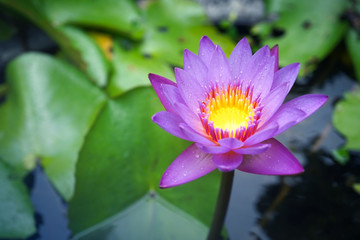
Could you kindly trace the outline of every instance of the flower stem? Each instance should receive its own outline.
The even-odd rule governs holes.
[[[207,239],[210,240],[216,240],[220,239],[221,233],[223,227],[226,214],[230,198],[233,180],[234,175],[234,171],[230,171],[232,172],[223,172],[222,175],[220,188],[215,211],[211,226],[208,235]]]

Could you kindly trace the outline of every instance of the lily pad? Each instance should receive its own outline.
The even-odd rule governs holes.
[[[355,150],[360,150],[360,129],[359,125],[360,111],[359,105],[360,101],[360,91],[358,87],[357,90],[353,92],[347,93],[345,95],[344,100],[341,101],[336,105],[334,113],[333,120],[334,125],[338,131],[346,137],[347,141],[345,148]]]
[[[295,62],[299,62],[303,65],[300,71],[300,75],[305,75],[314,70],[316,65],[333,50],[342,38],[346,31],[347,27],[346,22],[341,20],[341,16],[348,2],[341,0],[329,0],[325,3],[322,1],[304,0],[300,1],[296,0],[269,0],[267,3],[267,9],[269,17],[276,18],[275,21],[267,23],[261,23],[253,27],[252,33],[259,36],[263,45],[275,46],[278,43],[280,52],[279,65],[284,66]]]
[[[144,11],[144,17],[146,20],[146,34],[140,50],[144,54],[164,59],[174,65],[182,66],[183,52],[185,48],[197,53],[200,39],[203,35],[208,35],[216,43],[220,43],[225,53],[230,54],[235,44],[227,37],[221,34],[209,23],[202,7],[193,1],[185,0],[176,1],[162,0],[156,1],[150,2]]]
[[[85,70],[87,74],[93,82],[95,82],[98,86],[103,87],[106,85],[109,71],[109,66],[104,54],[97,44],[95,40],[86,33],[78,28],[72,27],[66,26],[68,27],[62,27],[61,30],[69,39],[74,49],[76,49],[80,52],[83,59],[86,65]]]
[[[354,71],[359,82],[360,80],[360,33],[353,29],[350,29],[347,34],[346,39],[346,44],[354,66]]]
[[[150,193],[161,197],[194,218],[194,224],[199,221],[206,225],[210,224],[215,205],[220,179],[217,171],[193,182],[171,189],[160,190],[158,186],[161,176],[171,162],[190,144],[167,133],[151,121],[151,117],[154,113],[163,109],[152,88],[147,87],[134,89],[123,94],[115,100],[109,100],[87,136],[77,164],[76,179],[76,189],[75,194],[69,205],[70,227],[75,234],[84,231],[91,231],[92,227],[118,214],[125,216],[126,211],[130,211],[132,205]],[[143,215],[132,216],[128,215],[129,221],[144,222]],[[178,228],[170,230],[180,235],[185,229]],[[151,232],[155,236],[159,236],[163,233]],[[133,229],[133,231],[142,231],[141,227]],[[151,221],[151,217],[148,223],[143,225],[144,229]],[[163,214],[158,211],[153,214]]]
[[[36,231],[34,218],[33,215],[34,213],[27,190],[25,186],[20,179],[11,176],[11,171],[0,159],[0,238],[26,238],[32,234]]]
[[[144,56],[136,49],[133,49],[128,51],[122,48],[115,43],[113,47],[114,51],[113,56],[113,70],[107,90],[112,97],[117,96],[123,93],[136,87],[143,86],[150,86],[150,82],[148,78],[149,71],[150,72],[172,79],[174,79],[174,75],[168,64],[161,60]]]
[[[160,196],[151,194],[148,194],[122,212],[96,225],[90,229],[80,233],[75,236],[74,239],[127,239],[171,239],[176,240],[189,239],[205,239],[208,231],[208,229],[205,225],[198,221],[188,214],[170,203]]]
[[[0,157],[10,166],[16,169],[20,174],[30,170],[35,166],[36,161],[40,161],[53,184],[65,199],[70,199],[73,193],[75,164],[86,133],[92,124],[104,101],[104,95],[94,86],[80,72],[70,65],[43,54],[29,53],[21,56],[9,64],[7,70],[7,81],[9,90],[6,102],[0,108]]]

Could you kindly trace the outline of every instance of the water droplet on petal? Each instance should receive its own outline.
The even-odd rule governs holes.
[[[198,158],[201,156],[198,154],[196,154],[195,157]]]

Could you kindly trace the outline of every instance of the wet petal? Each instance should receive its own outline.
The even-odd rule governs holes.
[[[235,170],[241,163],[243,159],[243,155],[238,154],[231,152],[223,154],[217,154],[213,155],[213,162],[218,169],[223,172],[227,172]]]
[[[217,145],[213,145],[209,146],[210,145],[204,145],[197,143],[196,142],[197,147],[202,151],[206,153],[213,154],[221,154],[226,153],[230,151],[231,151],[231,149],[227,147]]]
[[[193,76],[200,85],[201,86],[208,86],[210,82],[209,81],[207,77],[208,69],[206,66],[199,57],[190,51],[186,49],[184,52],[184,61],[183,59],[184,70],[186,71]]]
[[[171,107],[176,111],[174,105],[177,102],[186,104],[185,103],[181,95],[179,90],[176,86],[170,85],[161,85],[160,88],[162,90],[163,94],[167,99],[168,103],[170,103]]]
[[[258,143],[260,144],[255,144],[249,147],[245,147],[233,150],[235,153],[242,154],[248,154],[252,155],[256,154],[260,154],[268,150],[271,146],[272,145],[268,144]]]
[[[215,48],[215,51],[210,62],[210,65],[208,74],[207,78],[212,80],[213,83],[217,83],[215,84],[220,87],[222,86],[227,87],[231,81],[232,79],[230,68],[228,61],[225,54],[221,48],[217,45]]]
[[[278,71],[275,73],[273,83],[271,89],[274,89],[279,86],[286,82],[288,83],[288,88],[286,91],[286,95],[288,94],[293,85],[297,78],[300,68],[300,63],[293,63],[282,68]]]
[[[272,128],[275,123],[278,124],[279,127],[274,136],[281,134],[284,131],[302,121],[306,118],[312,114],[317,110],[325,103],[328,98],[327,96],[318,94],[307,94],[309,95],[304,95],[294,99],[282,105],[279,109],[267,123],[258,130],[268,129],[266,128]]]
[[[233,138],[223,138],[225,139],[220,139],[218,142],[220,145],[226,147],[230,149],[236,149],[241,147],[245,144],[237,139]]]
[[[274,72],[278,71],[279,67],[279,50],[278,45],[276,45],[272,48],[271,48],[270,52],[270,56],[273,56],[275,60],[274,68]]]
[[[274,135],[277,131],[279,127],[277,124],[278,123],[275,123],[271,125],[271,127],[261,130],[256,131],[256,133],[248,138],[244,141],[244,146],[250,146],[259,143],[263,142],[263,141],[273,137]]]
[[[174,110],[169,102],[165,96],[163,92],[161,87],[162,85],[166,85],[177,86],[176,83],[173,82],[165,78],[155,74],[151,74],[151,72],[148,76],[151,83],[155,91],[164,107],[167,111],[175,113],[177,112]]]
[[[246,64],[249,60],[251,58],[252,54],[251,48],[246,38],[243,38],[236,46],[232,52],[229,58],[229,63],[232,75],[234,80],[239,81],[237,80],[242,79],[242,76],[244,72]]]
[[[289,83],[283,83],[283,84],[274,89],[262,100],[263,106],[261,120],[259,126],[261,126],[266,123],[268,119],[270,119],[273,115],[279,108],[285,99],[287,94],[288,84]]]
[[[217,145],[211,141],[205,136],[200,133],[201,132],[196,131],[187,125],[185,124],[180,124],[180,128],[183,133],[190,141],[199,143],[203,145],[212,146]]]
[[[167,169],[161,179],[160,184],[160,188],[168,188],[176,186],[192,181],[201,177],[211,172],[217,168],[212,161],[212,154],[207,154],[198,149],[195,144],[193,144],[177,157]]]
[[[274,57],[270,57],[270,51],[268,47],[269,46],[265,46],[258,50],[251,58],[248,62],[246,66],[246,70],[243,75],[243,86],[245,87],[250,86],[254,86],[253,93],[254,99],[258,96],[263,96],[263,97],[267,95],[271,87],[273,79],[274,73],[273,68],[274,70]]]
[[[207,67],[210,66],[210,62],[212,57],[215,50],[215,46],[213,42],[206,36],[203,36],[200,41],[199,50],[198,55]]]
[[[176,109],[178,113],[179,116],[183,119],[185,123],[195,131],[196,131],[202,134],[202,135],[206,135],[206,132],[203,126],[199,116],[194,113],[185,105],[181,103],[177,102],[175,102],[174,105],[174,109]]]
[[[199,108],[199,102],[203,101],[205,97],[205,92],[203,92],[201,87],[199,83],[196,81],[194,79],[190,74],[183,70],[178,68],[175,68],[175,75],[179,90],[182,97],[188,106],[196,113]]]
[[[258,174],[271,175],[288,175],[297,174],[305,171],[301,165],[292,153],[284,146],[276,140],[272,138],[264,142],[266,144],[270,144],[271,146],[267,151],[261,154],[253,155],[245,155],[242,163],[237,169],[245,172]]]
[[[177,115],[173,113],[169,112],[161,111],[163,112],[157,112],[152,118],[153,122],[157,124],[166,131],[171,134],[175,136],[189,141],[189,137],[183,133],[183,132],[180,128],[180,124],[184,123],[184,121]]]

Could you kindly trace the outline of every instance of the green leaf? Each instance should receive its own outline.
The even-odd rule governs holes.
[[[345,95],[344,100],[338,102],[334,110],[333,123],[337,130],[341,133],[346,137],[347,141],[345,148],[346,149],[360,150],[360,126],[359,128],[360,110],[359,106],[360,100],[360,91],[358,87],[355,92],[347,93]]]
[[[108,30],[115,31],[126,36],[138,39],[142,36],[144,30],[139,12],[135,2],[131,0],[91,0],[93,1],[85,0],[79,0],[75,1],[71,0],[62,0],[58,1],[50,0],[42,0],[42,5],[43,10],[54,25],[61,25],[70,24],[95,28],[107,29]]]
[[[345,149],[342,148],[338,149],[332,151],[333,158],[334,156],[335,161],[342,165],[345,165],[350,159],[350,157],[348,151]]]
[[[360,33],[353,29],[350,29],[347,34],[346,39],[346,43],[348,51],[351,57],[353,63],[356,76],[359,82],[360,80]]]
[[[109,66],[104,54],[99,47],[94,39],[87,34],[83,31],[77,28],[73,27],[62,27],[61,30],[70,40],[73,47],[79,51],[86,65],[85,71],[89,76],[98,86],[102,87],[106,85],[109,71]]]
[[[9,64],[7,69],[8,95],[5,104],[0,107],[0,157],[10,166],[23,173],[34,168],[36,160],[40,160],[51,181],[65,199],[70,199],[73,193],[75,164],[85,135],[95,118],[104,101],[104,95],[95,87],[77,70],[70,65],[43,54],[30,53],[21,56]]]
[[[28,195],[27,190],[22,181],[11,176],[11,172],[9,168],[6,167],[4,163],[0,160],[0,238],[25,238],[31,235],[36,231],[35,224],[33,216],[34,212]]]
[[[299,74],[304,75],[314,70],[316,65],[337,45],[342,38],[347,28],[347,24],[341,20],[341,16],[346,6],[347,2],[342,0],[329,0],[325,3],[322,1],[304,0],[300,1],[296,0],[269,0],[267,3],[268,15],[278,17],[274,22],[266,23],[261,23],[257,25],[252,29],[252,33],[260,36],[262,44],[272,46],[278,44],[280,57],[279,60],[280,65],[284,66],[295,62],[299,62],[303,65]]]
[[[76,189],[74,197],[70,202],[69,209],[70,227],[75,234],[90,228],[118,213],[125,212],[127,208],[149,193],[159,195],[174,205],[204,224],[209,225],[214,208],[220,179],[217,171],[193,182],[170,189],[160,190],[158,186],[161,177],[168,165],[190,144],[167,133],[151,121],[151,117],[154,113],[163,109],[153,90],[149,88],[138,88],[123,94],[116,100],[109,100],[87,136],[77,164],[76,179]],[[177,229],[179,234],[184,229]],[[134,229],[134,231],[141,231],[141,229]],[[136,221],[143,221],[141,218]]]
[[[75,0],[77,1],[69,0],[0,0],[5,4],[19,10],[19,9],[29,17],[42,21],[44,16],[52,25],[57,27],[71,24],[72,25],[84,26],[94,28],[99,28],[114,31],[127,36],[138,39],[142,36],[144,30],[139,12],[135,2],[131,0],[90,0]],[[27,7],[23,9],[22,5]],[[36,15],[36,13],[41,13],[40,15]]]
[[[140,54],[140,52],[136,49],[134,49],[127,51],[123,49],[116,44],[114,44],[113,63],[113,74],[110,79],[109,86],[108,84],[107,90],[112,97],[117,96],[131,89],[141,86],[149,86],[150,82],[147,75],[151,72],[168,78],[170,79],[174,79],[174,75],[168,64],[161,60],[153,58],[148,58]]]
[[[200,39],[203,35],[207,35],[215,42],[220,44],[224,51],[228,54],[232,51],[234,44],[230,39],[219,33],[216,30],[207,20],[206,16],[202,7],[193,1],[185,0],[176,1],[164,0],[150,2],[144,12],[144,17],[146,20],[146,30],[147,30],[144,41],[141,47],[141,52],[148,55],[164,59],[174,65],[182,66],[182,62],[183,52],[185,48],[197,53]]]
[[[360,195],[360,183],[354,183],[352,186],[354,191],[358,194]]]
[[[163,197],[149,194],[130,206],[125,210],[101,223],[98,224],[86,231],[80,233],[75,236],[74,239],[146,239],[181,239],[205,239],[208,231],[206,226],[167,201]]]

